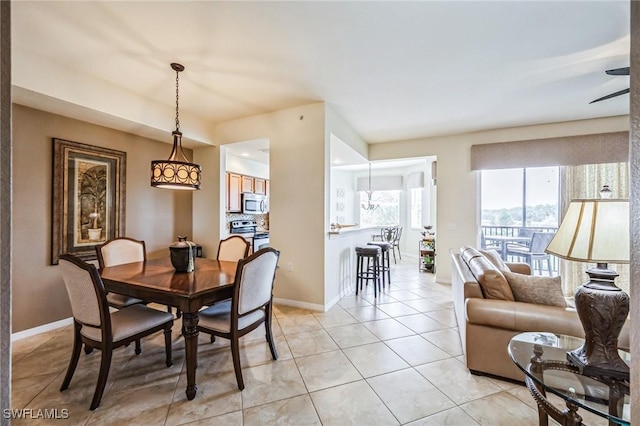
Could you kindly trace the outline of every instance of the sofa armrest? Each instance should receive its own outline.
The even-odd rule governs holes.
[[[529,264],[522,262],[506,262],[507,267],[509,268],[511,272],[527,275],[531,275],[531,268]]]
[[[517,332],[535,331],[559,333],[584,338],[583,328],[576,311],[568,308],[492,299],[467,299],[466,304],[466,318],[469,323],[510,330]]]

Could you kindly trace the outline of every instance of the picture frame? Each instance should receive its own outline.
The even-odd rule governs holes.
[[[69,253],[87,261],[96,260],[95,246],[113,238],[125,235],[125,208],[126,152],[55,138],[53,138],[52,236],[51,241],[51,265],[58,264],[59,255]]]

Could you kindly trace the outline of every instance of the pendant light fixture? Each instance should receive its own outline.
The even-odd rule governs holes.
[[[151,162],[151,186],[159,188],[187,190],[196,190],[200,189],[201,175],[201,169],[199,165],[194,163],[189,162],[183,150],[181,140],[183,135],[180,131],[179,118],[179,73],[186,69],[183,65],[176,63],[171,63],[171,67],[176,73],[176,119],[175,117],[176,129],[172,132],[173,140],[173,147],[170,156],[168,160],[156,160]]]
[[[367,194],[367,203],[365,204],[361,204],[361,208],[364,210],[374,210],[378,208],[380,206],[377,204],[372,204],[371,200],[372,198],[373,191],[371,189],[371,164],[369,161],[368,189],[368,190],[364,192]]]

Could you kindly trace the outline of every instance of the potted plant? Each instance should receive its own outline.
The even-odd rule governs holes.
[[[82,215],[87,217],[89,221],[88,235],[88,239],[92,241],[100,241],[102,233],[101,217],[105,207],[106,193],[106,174],[104,168],[100,167],[91,167],[82,173],[82,177],[80,183],[80,197]]]
[[[434,268],[433,267],[434,259],[432,255],[430,254],[425,254],[423,257],[423,262],[425,266],[425,268],[430,269]]]

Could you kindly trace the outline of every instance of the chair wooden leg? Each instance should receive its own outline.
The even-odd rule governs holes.
[[[237,335],[235,336],[231,336],[231,348],[234,367],[236,377],[239,390],[244,390],[244,385],[241,368],[239,349],[239,339]]]
[[[172,360],[171,339],[171,326],[167,326],[164,331],[165,344],[166,360],[166,366],[171,368],[172,364]]]
[[[211,334],[210,337],[210,343],[214,343],[215,341],[215,335]]]
[[[90,410],[95,410],[99,406],[104,390],[107,380],[109,372],[113,349],[111,345],[107,344],[102,350],[100,371],[96,388],[90,408]]]
[[[135,353],[136,355],[140,355],[142,351],[141,348],[141,343],[140,339],[137,339],[135,342]]]
[[[392,246],[393,256],[394,260],[394,264],[397,264],[396,254],[395,251],[395,247]]]
[[[80,334],[80,330],[81,326],[75,322],[74,331],[74,341],[72,350],[72,354],[66,374],[59,391],[63,391],[67,389],[69,385],[75,371],[79,359],[82,346],[82,342]]]
[[[265,309],[265,313],[266,317],[265,319],[266,339],[269,345],[272,356],[274,360],[278,360],[278,356],[273,337],[272,330],[272,318],[271,305],[269,304]]]

